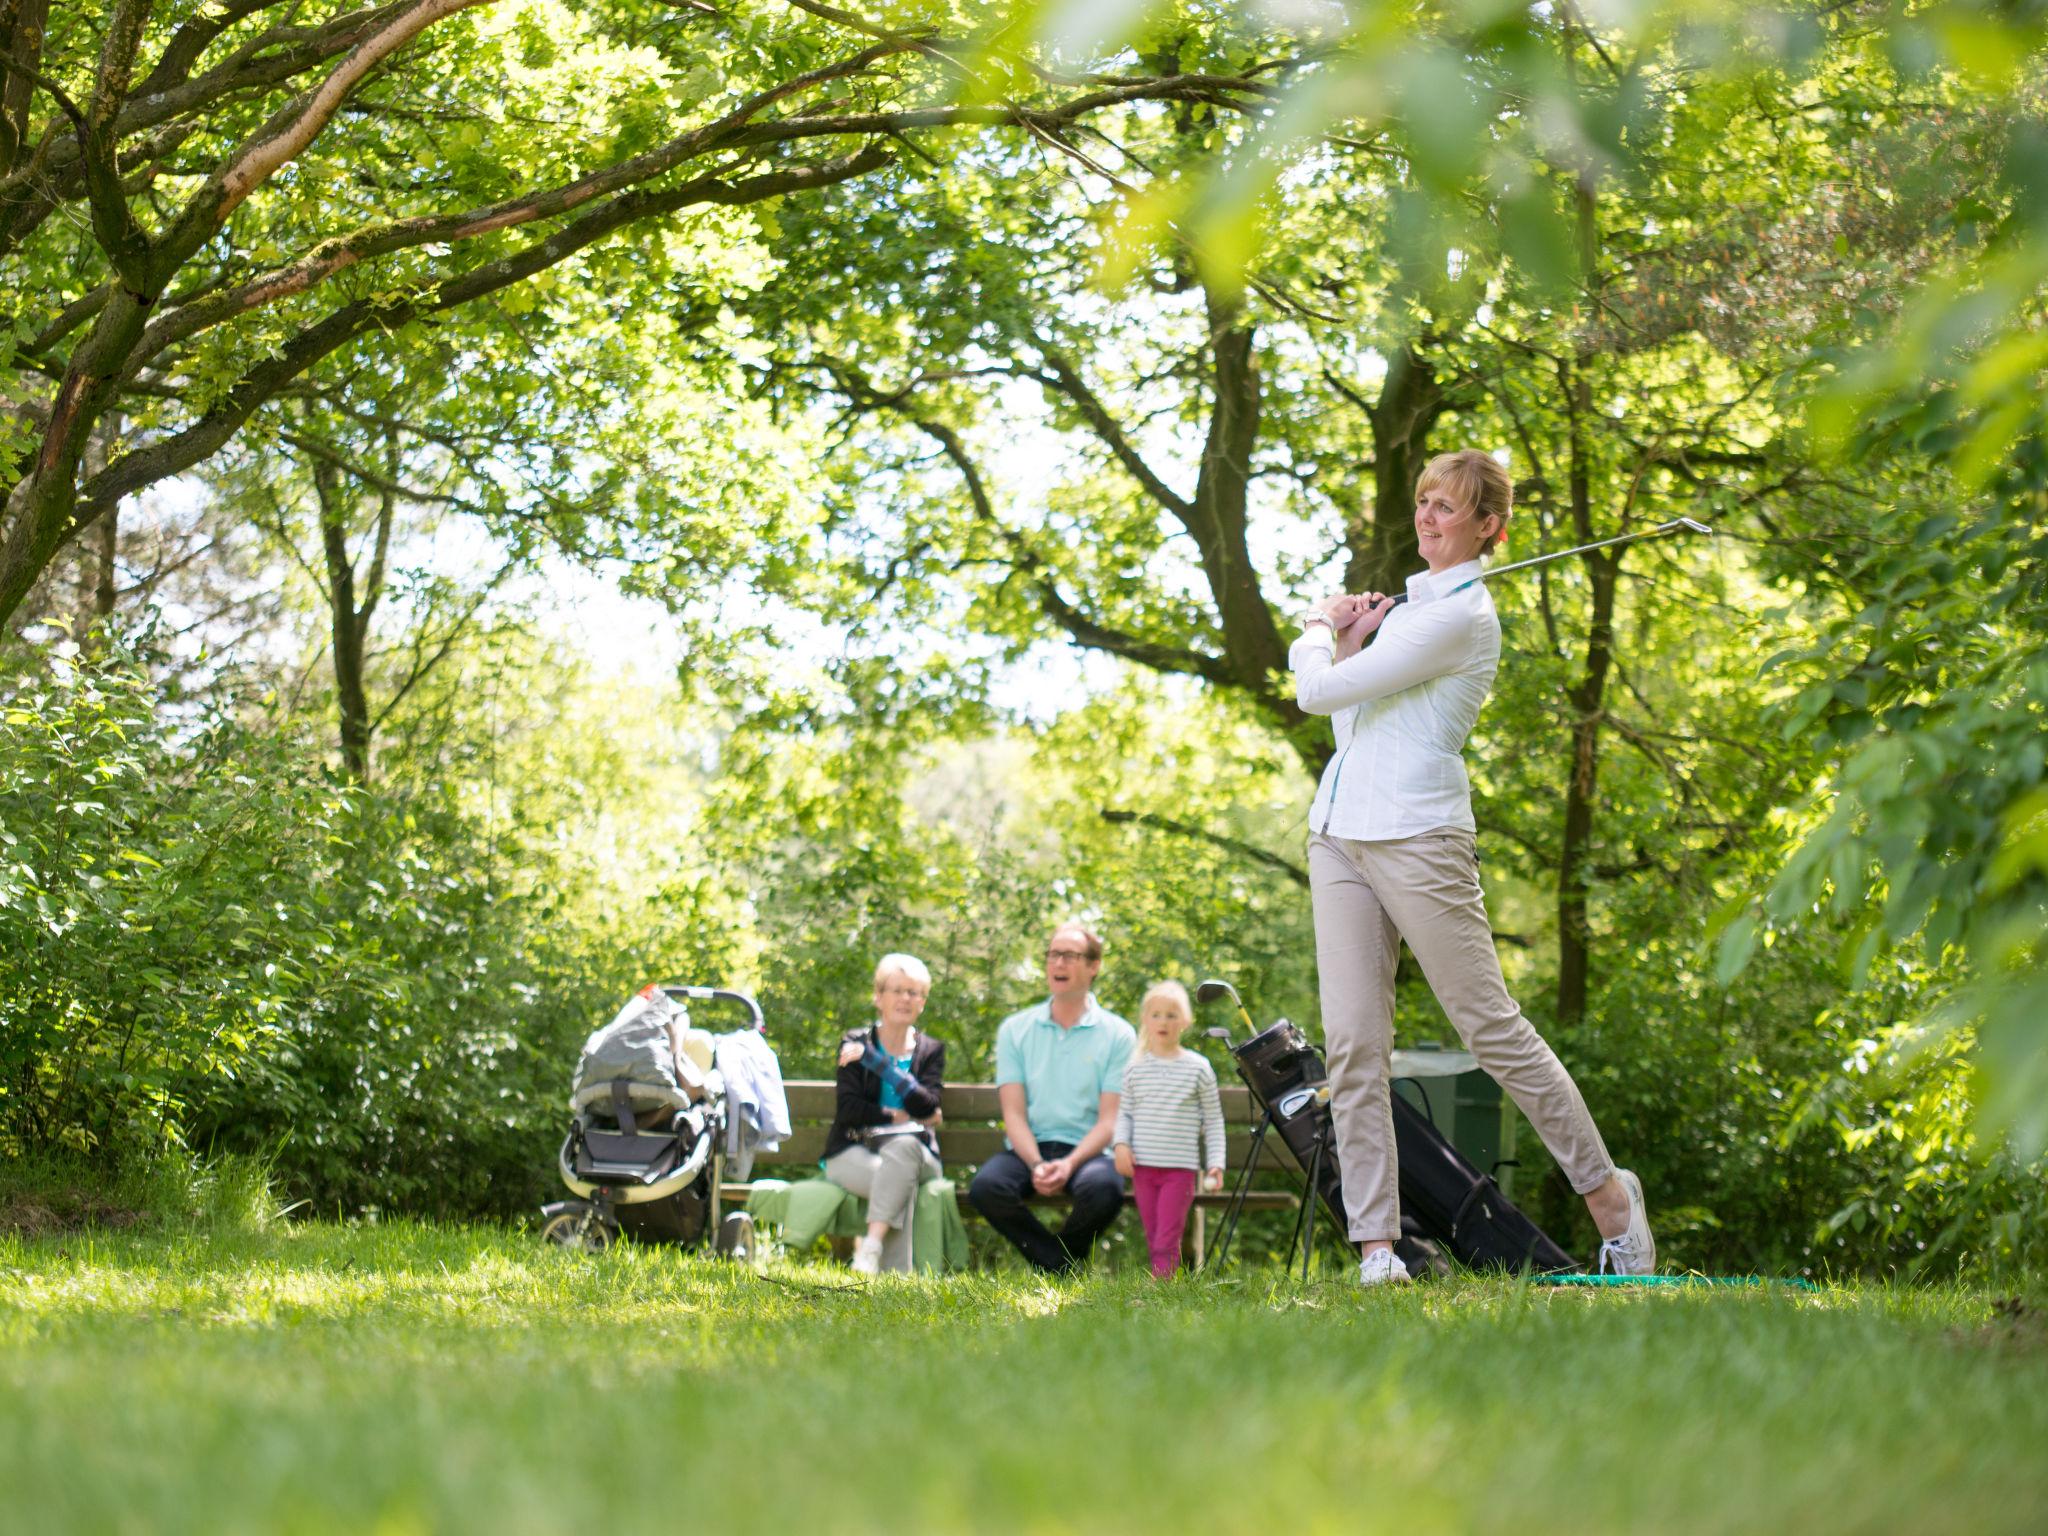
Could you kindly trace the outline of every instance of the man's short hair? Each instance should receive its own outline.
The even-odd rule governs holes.
[[[889,975],[900,974],[929,991],[931,986],[931,977],[927,966],[920,959],[905,953],[890,953],[883,956],[877,964],[874,972],[873,985],[878,989]]]
[[[1102,938],[1083,923],[1069,921],[1058,924],[1053,933],[1053,939],[1063,932],[1078,932],[1083,936],[1085,949],[1088,960],[1092,963],[1099,963],[1102,957],[1104,946]],[[1048,948],[1052,945],[1049,939]]]

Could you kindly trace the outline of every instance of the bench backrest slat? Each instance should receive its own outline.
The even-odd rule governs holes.
[[[941,1097],[945,1121],[940,1133],[943,1158],[948,1167],[979,1166],[1004,1145],[996,1088],[989,1084],[947,1084]],[[836,1085],[830,1081],[787,1080],[784,1086],[795,1134],[775,1151],[756,1154],[756,1165],[786,1171],[815,1166],[823,1156],[827,1130],[836,1112]],[[1249,1093],[1241,1084],[1220,1084],[1226,1128],[1227,1161],[1233,1171],[1241,1166],[1250,1149],[1253,1108]],[[1259,1160],[1260,1171],[1296,1171],[1298,1166],[1277,1134],[1269,1134]]]
[[[1001,1112],[994,1084],[948,1084],[942,1090],[942,1109],[948,1121],[998,1121]],[[836,1113],[836,1086],[832,1081],[792,1080],[784,1084],[793,1124],[816,1119],[829,1123]],[[1248,1090],[1240,1083],[1219,1084],[1221,1104],[1227,1125],[1252,1126],[1257,1115]]]

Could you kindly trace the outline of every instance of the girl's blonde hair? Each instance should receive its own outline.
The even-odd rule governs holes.
[[[1141,1051],[1150,1052],[1149,1036],[1142,1027],[1143,1013],[1154,997],[1164,995],[1175,1000],[1184,1020],[1183,1030],[1193,1022],[1192,1000],[1185,986],[1175,980],[1160,980],[1149,987],[1141,1000],[1139,1011],[1140,1023],[1138,1046]]]

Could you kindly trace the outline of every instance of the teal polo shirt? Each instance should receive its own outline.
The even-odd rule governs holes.
[[[998,1028],[996,1085],[1021,1083],[1027,1094],[1028,1123],[1035,1139],[1077,1144],[1097,1122],[1101,1093],[1118,1092],[1135,1045],[1135,1032],[1127,1022],[1099,1006],[1091,993],[1083,1017],[1069,1029],[1052,1021],[1049,1000],[1010,1016]]]

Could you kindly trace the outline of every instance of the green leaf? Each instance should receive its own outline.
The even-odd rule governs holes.
[[[1723,986],[1730,985],[1747,966],[1754,953],[1759,934],[1759,918],[1752,912],[1736,917],[1722,934],[1716,966],[1716,979]]]

